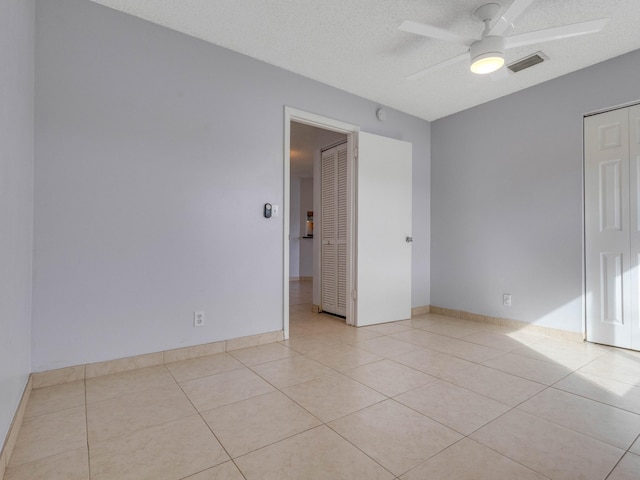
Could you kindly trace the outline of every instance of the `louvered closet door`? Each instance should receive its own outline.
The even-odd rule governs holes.
[[[326,312],[346,316],[347,289],[346,279],[347,265],[347,143],[322,151],[321,186],[321,293],[321,309]]]
[[[627,348],[640,349],[640,318],[638,304],[640,293],[638,278],[638,266],[640,262],[639,201],[638,193],[640,179],[638,175],[640,164],[640,107],[630,107],[592,116],[585,119],[585,248],[587,340]]]

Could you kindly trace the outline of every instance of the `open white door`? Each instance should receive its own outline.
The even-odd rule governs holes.
[[[363,326],[411,318],[411,227],[412,205],[412,143],[361,132],[358,134],[357,185],[357,263],[356,326]]]

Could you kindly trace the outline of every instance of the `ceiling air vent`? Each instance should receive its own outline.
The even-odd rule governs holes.
[[[537,52],[529,56],[507,65],[507,68],[514,73],[521,71],[543,62],[543,61],[548,60],[547,56],[541,52]]]

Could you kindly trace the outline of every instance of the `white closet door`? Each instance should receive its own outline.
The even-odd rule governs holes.
[[[356,325],[362,326],[411,318],[411,242],[406,240],[411,237],[412,196],[412,143],[361,132],[358,140],[357,191],[357,280]]]
[[[632,330],[631,347],[636,350],[640,350],[640,104],[629,108],[630,146],[630,236],[631,298],[631,318]]]
[[[321,309],[326,312],[346,316],[347,287],[346,277],[347,269],[347,169],[347,143],[322,151],[321,168],[321,296]]]
[[[629,140],[629,109],[621,109],[585,118],[585,243],[587,339],[594,342],[630,348],[632,343],[632,297],[637,297],[637,280],[635,295],[632,295],[630,232],[630,181]]]

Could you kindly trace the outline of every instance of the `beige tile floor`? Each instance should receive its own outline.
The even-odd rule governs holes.
[[[346,325],[338,318],[310,313],[310,281],[291,284],[291,338],[286,341],[33,390],[5,480],[95,480],[332,479],[593,480],[640,480],[640,353],[587,344],[572,343],[438,315],[422,315],[411,320],[357,329]]]

